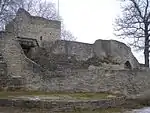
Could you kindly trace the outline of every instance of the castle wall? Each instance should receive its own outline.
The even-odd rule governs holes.
[[[133,71],[125,70],[110,70],[98,69],[95,69],[91,70],[79,70],[71,71],[63,70],[63,72],[56,74],[52,76],[46,77],[45,84],[46,82],[44,89],[48,91],[59,92],[57,91],[68,92],[105,92],[120,93],[128,95],[129,94],[137,94],[141,92],[143,92],[149,89],[150,87],[150,82],[149,71],[141,70],[131,70]]]
[[[5,61],[7,63],[8,75],[16,76],[20,76],[20,75],[22,71],[23,66],[22,63],[23,65],[22,60],[23,62],[22,58],[23,52],[21,48],[21,47],[18,42],[16,42],[14,38],[13,39],[14,35],[9,33],[5,33],[1,39],[1,43],[3,44],[3,47],[0,48]]]
[[[0,33],[0,52],[2,55],[5,62],[7,66],[7,75],[5,75],[6,79],[9,75],[9,78],[12,78],[13,81],[17,80],[18,80],[18,78],[22,80],[22,78],[25,84],[23,85],[28,88],[32,87],[32,89],[36,89],[40,85],[41,81],[40,76],[37,75],[39,75],[41,70],[39,65],[38,65],[29,59],[25,56],[23,51],[19,43],[18,41],[17,43],[15,36],[13,34],[6,32],[4,33]],[[30,85],[33,84],[35,85]],[[14,80],[13,79],[14,77]],[[37,81],[39,82],[36,82]]]
[[[16,18],[11,22],[7,25],[6,26],[6,31],[15,33],[15,36],[23,37],[28,38],[32,38],[37,39],[37,40],[40,45],[42,41],[47,41],[52,41],[60,39],[61,28],[60,25],[61,27],[61,22],[53,20],[48,20],[41,17],[31,16],[29,13],[22,9],[20,9],[17,13]],[[41,39],[40,37],[42,37],[42,40]]]
[[[51,72],[45,69],[42,69],[41,66],[26,57],[20,45],[17,41],[15,37],[20,36],[18,37],[32,38],[36,39],[40,46],[44,47],[46,50],[43,56],[47,54],[49,56],[52,54],[60,55],[64,55],[68,59],[64,59],[68,61],[69,57],[74,56],[77,61],[85,61],[91,58],[97,57],[106,63],[107,59],[107,65],[111,64],[111,65],[115,64],[116,66],[115,68],[122,66],[121,69],[124,69],[124,64],[128,61],[131,65],[132,69],[139,68],[139,63],[133,55],[130,48],[124,44],[117,41],[109,40],[98,40],[93,44],[89,44],[71,41],[67,41],[57,40],[60,39],[60,22],[58,21],[47,20],[43,18],[31,16],[29,13],[23,10],[19,10],[15,19],[6,26],[6,31],[11,33],[5,33],[0,40],[0,51],[4,57],[4,59],[7,65],[8,75],[15,76],[19,76],[24,77],[26,83],[26,87],[36,90],[59,91],[74,91],[81,92],[79,91],[88,92],[92,92],[111,91],[113,92],[118,91],[122,93],[136,93],[144,90],[148,88],[150,83],[149,75],[149,71],[125,70],[119,70],[120,68],[115,70],[107,69],[109,70],[103,69],[96,69],[98,68],[87,70],[83,70],[69,71],[64,69],[61,73],[57,72]],[[31,58],[34,53],[39,55],[39,59],[42,58],[36,49],[31,50],[30,52]],[[51,60],[44,56],[45,63]]]
[[[57,54],[67,54],[71,56],[75,56],[77,60],[86,60],[94,56],[94,52],[92,44],[82,43],[71,41],[65,41],[61,40],[63,41],[56,41],[51,47],[51,49],[50,47],[52,53]]]
[[[120,64],[124,64],[128,61],[129,61],[133,69],[134,68],[139,68],[139,64],[137,60],[132,53],[130,48],[126,45],[124,43],[113,40],[96,40],[94,44],[93,43],[94,49],[94,51],[96,55],[97,56],[102,59],[108,58],[106,59],[110,60],[111,63]]]
[[[108,63],[113,64],[123,65],[127,62],[129,62],[131,64],[131,68],[139,68],[139,64],[137,60],[132,53],[130,48],[124,44],[120,42],[112,40],[98,40],[93,44],[82,43],[80,42],[58,40],[58,41],[51,43],[46,42],[42,44],[45,46],[43,46],[49,53],[49,54],[53,53],[54,54],[67,54],[70,56],[75,56],[77,60],[79,60],[84,61],[89,59],[90,58],[97,57],[102,60],[100,61],[106,61],[106,59]]]
[[[109,70],[95,68],[87,70],[72,70],[72,71],[64,69],[62,72],[50,72],[46,70],[42,70],[40,66],[26,57],[23,52],[18,42],[17,42],[12,34],[6,33],[1,40],[2,47],[0,49],[1,52],[4,57],[5,61],[7,65],[8,73],[8,75],[13,76],[19,76],[23,77],[26,84],[26,88],[29,88],[33,90],[52,91],[61,91],[66,92],[64,91],[79,92],[99,92],[103,91],[118,92],[126,94],[131,93],[138,93],[146,90],[149,89],[150,85],[149,70],[142,70],[144,71],[136,70],[113,70],[109,69]],[[87,54],[83,57],[84,55],[80,56],[79,58],[87,58],[88,54],[92,53],[93,50],[90,44],[83,44],[82,42],[80,46],[76,46],[77,47],[84,47],[84,49],[87,45],[87,49],[85,49],[84,54]],[[56,52],[60,53],[60,51],[64,50],[53,45],[52,47],[54,47],[53,52]],[[70,51],[71,51],[71,47],[73,47],[77,44],[78,45],[77,42],[71,42],[74,43],[70,45]],[[91,53],[89,53],[85,51],[89,51]],[[72,49],[74,51],[77,49]]]

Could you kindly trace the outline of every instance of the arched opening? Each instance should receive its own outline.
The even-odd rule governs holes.
[[[125,69],[132,69],[132,67],[129,61],[126,61],[124,65]]]
[[[41,35],[40,38],[41,42],[43,38]]]

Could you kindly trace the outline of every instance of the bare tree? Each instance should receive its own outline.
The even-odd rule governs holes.
[[[139,49],[144,49],[145,66],[149,67],[149,45],[150,27],[150,0],[120,0],[123,2],[122,11],[122,15],[116,19],[115,25],[116,23],[115,30],[116,31],[115,33],[116,35],[125,38],[129,38],[133,40],[131,44],[130,42],[131,45],[138,48]]]
[[[72,41],[76,40],[76,36],[75,38],[70,31],[65,29],[65,26],[63,24],[61,27],[62,32],[61,33],[62,40],[65,40],[64,45],[65,43],[64,47],[65,45],[65,51],[66,55],[69,55],[68,51],[69,53],[68,49],[69,45],[68,47],[69,41]]]
[[[56,9],[55,4],[51,2],[39,0],[3,0],[8,2],[7,4],[9,3],[9,5],[6,5],[8,7],[4,9],[7,9],[5,14],[4,12],[2,15],[4,19],[2,24],[2,22],[0,22],[1,24],[1,28],[4,28],[5,25],[14,18],[19,8],[22,8],[29,12],[31,14],[35,16],[38,16],[43,17],[47,19],[54,20],[61,20],[62,24],[61,31],[61,38],[64,40],[75,40],[74,36],[72,34],[69,30],[66,30],[64,26],[63,21],[61,18],[62,17],[58,17],[58,13]]]
[[[8,22],[9,19],[7,18],[12,18],[12,14],[10,10],[9,12],[11,6],[14,2],[14,0],[0,0],[0,25],[1,23],[0,28],[2,31],[4,27],[3,27],[6,22]]]

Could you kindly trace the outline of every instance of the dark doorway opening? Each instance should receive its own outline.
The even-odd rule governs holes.
[[[129,61],[126,61],[124,65],[125,69],[132,69],[132,67]]]
[[[22,44],[21,45],[21,46],[23,50],[25,55],[28,56],[28,54],[30,50],[32,47]]]
[[[17,39],[23,50],[25,55],[28,57],[30,56],[30,51],[32,48],[39,47],[39,45],[36,39],[28,38],[21,37],[17,37]]]

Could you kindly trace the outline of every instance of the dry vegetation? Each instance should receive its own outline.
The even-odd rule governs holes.
[[[12,92],[8,91],[1,91],[0,94],[0,98],[10,98],[23,96],[32,97],[37,96],[41,97],[39,96],[44,97],[44,96],[47,97],[61,97],[59,98],[64,97],[66,97],[67,100],[67,98],[74,99],[80,99],[78,100],[83,99],[81,100],[86,99],[90,100],[93,99],[91,100],[96,99],[106,99],[112,97],[113,99],[113,95],[115,98],[115,95],[114,95],[107,93],[72,93],[60,92],[56,93],[50,92],[44,92],[30,91],[32,92],[28,91],[29,92],[23,91],[16,91]]]

